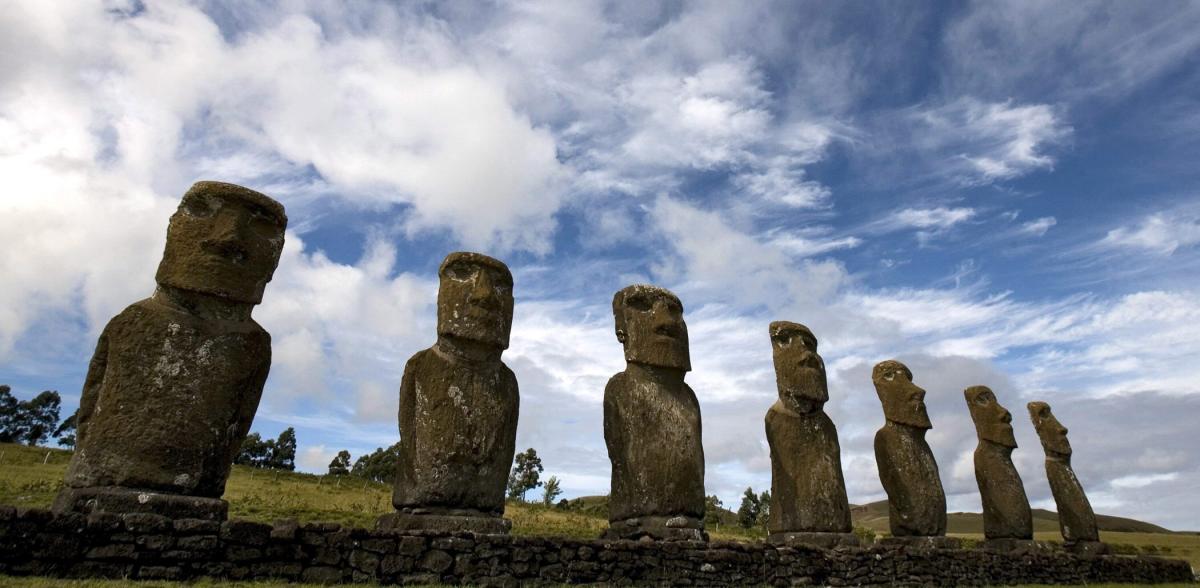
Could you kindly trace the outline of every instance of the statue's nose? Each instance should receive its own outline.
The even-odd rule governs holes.
[[[493,282],[487,271],[480,271],[476,276],[471,289],[469,299],[472,302],[482,305],[488,306],[495,305],[497,302],[495,295]]]

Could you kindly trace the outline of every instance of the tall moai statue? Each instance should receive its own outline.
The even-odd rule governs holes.
[[[886,360],[873,368],[872,379],[883,408],[886,423],[876,434],[874,441],[875,456],[881,481],[888,496],[891,537],[883,542],[934,547],[953,547],[958,542],[945,537],[947,519],[945,496],[934,455],[925,439],[926,432],[932,428],[924,402],[925,391],[913,383],[911,370],[898,360]]]
[[[688,339],[681,301],[667,289],[647,285],[633,285],[616,292],[613,301],[616,337],[623,344],[627,368],[610,379],[604,393],[604,435],[612,467],[609,524],[604,538],[645,538],[674,540],[708,540],[702,524],[705,510],[703,449],[701,442],[701,418],[697,397],[683,379],[690,366]]]
[[[772,465],[772,500],[768,525],[770,543],[806,543],[824,546],[857,545],[859,540],[852,532],[851,518],[840,459],[840,450],[836,427],[822,408],[829,398],[824,362],[817,351],[818,340],[805,325],[777,320],[769,325],[779,400],[766,413],[765,424]]]
[[[98,512],[149,512],[180,518],[226,519],[228,504],[221,499],[231,465],[254,418],[271,363],[270,335],[250,317],[279,261],[287,220],[282,204],[264,195],[236,184],[199,181],[185,193],[168,226],[165,250],[157,271],[154,295],[131,305],[108,322],[99,339],[83,386],[78,416],[76,449],[53,507],[57,511]]]
[[[1047,477],[1056,505],[1061,533],[1066,547],[1076,553],[1092,555],[1106,553],[1108,548],[1100,542],[1095,514],[1071,465],[1072,449],[1067,437],[1068,429],[1059,422],[1051,411],[1051,407],[1045,402],[1035,401],[1027,404],[1031,419],[1045,452],[1045,465]]]
[[[460,531],[489,534],[508,534],[512,521],[502,518],[508,473],[514,457],[519,404],[518,383],[513,373],[501,360],[502,352],[508,347],[514,306],[512,274],[503,262],[478,253],[458,252],[449,254],[440,266],[437,306],[437,342],[412,356],[405,366],[399,393],[400,448],[392,502],[397,512],[381,516],[377,523],[379,529]]]
[[[1030,547],[1033,533],[1031,509],[1020,477],[1011,459],[1011,454],[1017,446],[1011,421],[1011,413],[999,404],[993,391],[985,386],[972,386],[964,390],[964,396],[977,432],[978,444],[974,454],[975,475],[982,500],[985,547],[1004,550]]]

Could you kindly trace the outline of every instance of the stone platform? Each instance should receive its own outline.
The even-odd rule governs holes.
[[[744,585],[994,585],[1037,583],[1078,584],[1192,582],[1192,571],[1187,561],[1145,556],[1081,556],[1059,549],[1014,554],[983,549],[908,548],[903,546],[840,547],[833,549],[725,542],[597,540],[452,533],[368,530],[325,523],[298,524],[284,521],[271,525],[235,520],[170,519],[156,514],[64,513],[0,506],[0,575],[21,576],[85,577],[186,580],[202,577],[235,580],[268,579],[322,583],[352,582],[495,585],[617,584],[715,586]]]

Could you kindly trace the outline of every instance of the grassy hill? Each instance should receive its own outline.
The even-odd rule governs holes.
[[[862,505],[852,505],[852,519],[855,525],[869,528],[881,533],[888,532],[888,501],[879,501]],[[1097,523],[1100,531],[1136,533],[1173,533],[1172,531],[1154,524],[1127,518],[1097,514]],[[948,513],[947,528],[948,533],[964,535],[982,534],[983,530],[982,513]],[[1055,533],[1059,532],[1057,512],[1041,509],[1032,509],[1034,532]]]
[[[368,528],[373,527],[376,517],[391,510],[389,486],[350,477],[341,478],[234,466],[224,498],[230,501],[230,517],[266,522],[293,517],[302,522],[327,521]],[[63,450],[0,444],[0,504],[47,508],[58,491],[71,453]],[[566,509],[514,502],[508,504],[505,515],[513,521],[513,533],[519,535],[551,535],[584,538],[597,538],[607,525],[607,496],[592,496],[572,500]],[[1187,559],[1200,568],[1200,533],[1171,533],[1155,525],[1118,517],[1100,516],[1102,538],[1124,552],[1163,553]],[[721,523],[708,530],[718,540],[760,541],[765,537],[762,528],[744,529],[735,524],[736,514],[722,508]],[[853,524],[884,534],[888,529],[886,501],[852,507]],[[981,515],[973,513],[952,513],[949,517],[949,534],[976,539],[982,538]],[[1042,540],[1059,540],[1056,514],[1048,511],[1035,510],[1035,538]]]

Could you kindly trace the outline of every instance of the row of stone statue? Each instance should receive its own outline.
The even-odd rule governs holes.
[[[116,315],[101,333],[83,388],[78,419],[77,448],[54,506],[57,510],[158,513],[176,517],[224,519],[229,505],[221,500],[231,463],[251,425],[270,366],[270,336],[250,317],[278,263],[287,220],[282,205],[263,194],[232,184],[199,181],[185,195],[170,221],[154,294]],[[513,277],[504,263],[479,253],[450,253],[439,268],[436,343],[407,361],[399,391],[400,451],[394,486],[394,512],[379,519],[379,528],[507,533],[511,523],[502,517],[506,482],[514,455],[519,402],[517,379],[500,357],[508,346],[513,310]],[[705,501],[700,409],[695,395],[683,378],[691,367],[682,303],[672,292],[646,284],[618,290],[612,302],[616,337],[623,345],[627,368],[609,381],[603,398],[604,434],[612,467],[608,538],[703,539]],[[773,322],[769,330],[780,398],[765,416],[772,463],[771,542],[854,544],[835,425],[822,410],[828,396],[824,365],[813,332],[797,323]],[[871,374],[887,420],[874,439],[880,477],[889,498],[892,540],[945,544],[946,505],[936,463],[924,436],[931,426],[920,389],[903,363],[885,360]],[[1009,456],[1016,446],[1009,414],[986,387],[967,388],[966,399],[977,428],[976,472],[983,501],[985,535],[993,544],[1015,546],[1032,538],[1031,512],[1022,484]],[[1028,408],[1046,451],[1046,466],[1066,542],[1084,549],[1098,550],[1095,517],[1071,468],[1066,432],[1045,403],[1031,402]]]

